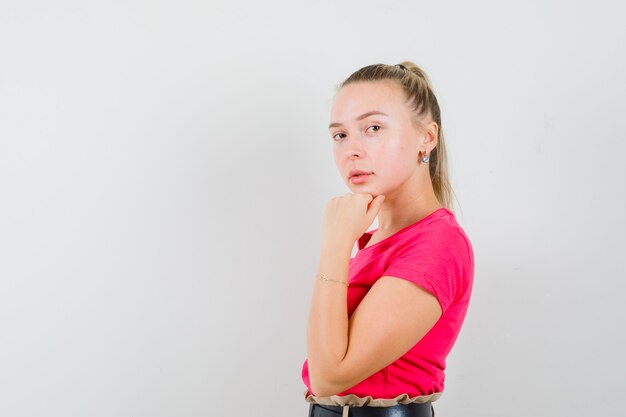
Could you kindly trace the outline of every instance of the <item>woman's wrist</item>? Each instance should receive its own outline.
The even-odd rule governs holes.
[[[347,284],[348,266],[351,254],[351,249],[346,244],[327,242],[322,245],[317,273],[316,275],[317,279],[321,279],[327,281],[338,281]]]

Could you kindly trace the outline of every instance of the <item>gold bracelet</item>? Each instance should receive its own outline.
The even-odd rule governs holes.
[[[330,279],[325,277],[321,275],[316,275],[319,276],[322,280],[327,281],[331,281],[341,283],[345,285],[347,286],[345,287],[349,287],[349,285],[348,283],[343,281]]]

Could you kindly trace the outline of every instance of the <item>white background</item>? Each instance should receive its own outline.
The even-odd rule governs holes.
[[[307,416],[300,373],[306,353],[306,321],[320,243],[323,206],[330,197],[348,192],[333,163],[331,139],[326,129],[335,85],[363,65],[413,60],[429,73],[440,102],[459,221],[473,243],[476,262],[474,294],[465,325],[449,358],[445,393],[435,405],[438,416],[623,416],[625,352],[626,140],[626,8],[623,1],[411,2],[349,1],[219,2],[217,1],[0,1],[0,416]]]

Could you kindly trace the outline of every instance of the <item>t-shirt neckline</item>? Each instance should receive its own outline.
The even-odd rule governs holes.
[[[358,249],[359,252],[364,251],[377,246],[401,234],[422,223],[426,220],[430,218],[442,210],[452,214],[454,214],[444,206],[432,212],[423,218],[401,229],[389,236],[380,241],[368,246]],[[368,235],[370,236],[364,244],[365,246],[369,241],[373,233],[379,229],[377,228],[371,230],[364,233],[364,235]]]

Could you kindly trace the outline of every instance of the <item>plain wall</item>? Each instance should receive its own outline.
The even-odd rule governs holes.
[[[623,415],[625,344],[626,152],[626,7],[622,1],[412,2],[225,2],[168,0],[87,2],[0,1],[0,416],[306,416],[300,372],[306,353],[306,322],[320,243],[323,208],[329,198],[348,192],[333,162],[331,138],[326,129],[335,85],[363,65],[413,60],[429,73],[440,103],[459,221],[473,243],[476,263],[474,293],[465,324],[448,361],[446,389],[435,405],[437,416]]]

